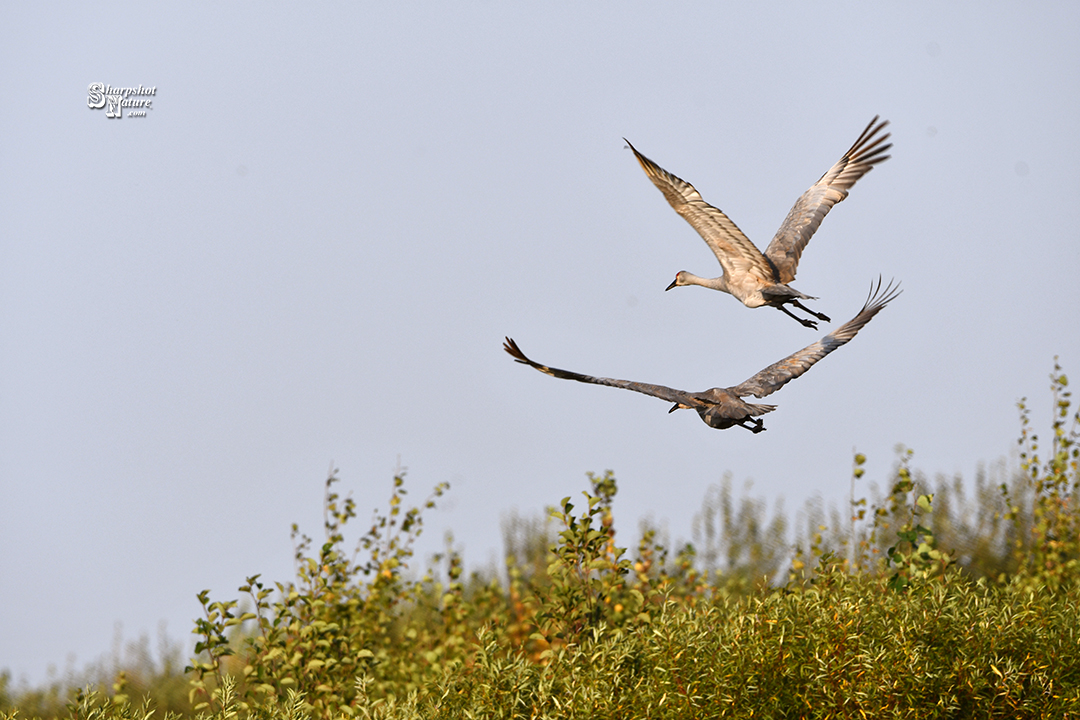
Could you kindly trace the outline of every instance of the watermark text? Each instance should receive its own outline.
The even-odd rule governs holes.
[[[88,85],[87,105],[91,109],[106,109],[106,117],[110,119],[119,119],[123,117],[123,109],[128,108],[128,117],[146,117],[146,110],[152,110],[152,99],[156,94],[157,86],[117,87],[97,82]]]

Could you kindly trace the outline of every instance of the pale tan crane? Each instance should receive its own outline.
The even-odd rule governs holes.
[[[889,156],[884,154],[893,145],[884,143],[891,135],[878,133],[889,123],[875,116],[852,146],[835,165],[802,195],[791,209],[763,255],[723,211],[707,203],[693,186],[655,164],[627,142],[650,179],[663,194],[671,206],[701,235],[721,264],[724,274],[715,278],[704,278],[681,270],[667,289],[680,286],[697,285],[729,293],[748,307],[773,306],[808,327],[817,328],[815,321],[798,317],[785,307],[787,303],[803,310],[819,320],[830,321],[827,316],[805,307],[799,300],[815,299],[787,285],[794,279],[801,253],[829,210],[844,199],[856,181]]]

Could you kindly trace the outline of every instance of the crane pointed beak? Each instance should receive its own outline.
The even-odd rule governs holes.
[[[672,413],[677,410],[681,408],[679,403],[676,403],[669,409],[668,414]]]
[[[667,286],[664,291],[668,291],[677,286],[678,282],[678,278],[676,276],[676,279],[672,281],[672,283]]]

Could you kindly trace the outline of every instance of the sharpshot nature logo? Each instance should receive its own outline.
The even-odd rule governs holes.
[[[145,87],[141,84],[137,87],[116,87],[102,83],[91,83],[88,87],[87,105],[91,109],[98,109],[107,108],[106,117],[110,119],[119,119],[123,117],[123,108],[128,108],[128,117],[145,117],[147,111],[152,109],[152,96],[156,96],[156,86]]]

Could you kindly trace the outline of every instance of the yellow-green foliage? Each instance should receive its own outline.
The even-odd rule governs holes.
[[[981,477],[971,500],[958,482],[940,481],[934,489],[908,467],[912,452],[903,450],[887,495],[872,502],[854,497],[866,458],[856,455],[850,518],[811,511],[792,551],[781,512],[766,523],[762,502],[732,500],[728,484],[711,493],[695,523],[702,552],[687,543],[671,555],[654,529],[645,527],[634,554],[617,542],[612,504],[618,488],[612,473],[593,477],[580,508],[565,497],[550,513],[553,526],[532,522],[507,527],[506,581],[479,573],[463,578],[463,561],[451,547],[422,578],[406,575],[426,509],[447,489],[441,485],[419,506],[406,510],[404,478],[395,477],[387,512],[376,515],[354,550],[345,545],[345,527],[356,516],[354,502],[335,493],[336,473],[326,481],[324,542],[318,548],[295,528],[297,578],[269,585],[249,577],[237,599],[218,601],[199,593],[205,616],[196,622],[197,653],[188,670],[190,707],[137,702],[122,673],[108,694],[89,689],[76,695],[64,709],[18,702],[0,675],[0,714],[20,706],[27,712],[83,718],[170,717],[170,709],[211,718],[804,718],[1080,718],[1080,517],[1077,506],[1080,414],[1071,414],[1066,378],[1056,367],[1051,378],[1056,412],[1050,443],[1041,450],[1022,405],[1022,470],[996,489]]]

